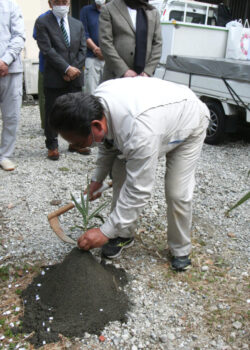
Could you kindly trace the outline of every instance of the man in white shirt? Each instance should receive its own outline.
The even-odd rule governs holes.
[[[0,165],[3,170],[10,171],[15,170],[15,164],[8,158],[12,156],[14,150],[22,100],[22,82],[23,68],[20,55],[21,51],[24,47],[25,37],[23,16],[19,7],[13,0],[0,0],[0,107],[2,115],[3,124],[2,125],[2,134],[0,146]]]
[[[154,78],[135,77],[137,78],[118,79],[105,82],[96,89],[95,94],[89,97],[82,94],[69,94],[62,97],[57,100],[51,115],[51,125],[68,141],[85,148],[98,142],[99,150],[97,161],[97,166],[90,185],[90,194],[92,198],[97,198],[92,194],[99,189],[107,175],[111,172],[113,183],[113,199],[111,213],[106,222],[99,228],[95,228],[87,231],[78,240],[79,247],[86,250],[101,246],[103,255],[109,258],[113,258],[119,256],[122,250],[133,245],[136,222],[142,209],[152,194],[158,160],[162,156],[166,157],[166,170],[165,185],[167,206],[168,232],[168,245],[172,254],[172,267],[178,271],[187,269],[191,264],[189,257],[191,250],[191,241],[192,199],[195,182],[194,178],[197,161],[200,155],[209,120],[209,112],[205,104],[201,102],[189,88]]]

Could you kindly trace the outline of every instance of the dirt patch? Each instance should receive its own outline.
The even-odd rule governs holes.
[[[28,333],[34,332],[32,337],[29,339],[32,344],[39,346],[49,343],[58,341],[58,333],[68,337],[83,337],[85,332],[99,335],[107,323],[117,320],[122,322],[126,321],[126,313],[129,307],[128,299],[122,288],[127,282],[125,271],[121,269],[117,269],[110,265],[99,264],[90,252],[84,252],[75,247],[61,264],[46,267],[22,293],[22,297],[24,305],[24,311],[22,331]]]

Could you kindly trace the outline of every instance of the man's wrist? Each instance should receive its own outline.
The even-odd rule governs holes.
[[[99,226],[99,229],[102,235],[103,235],[107,238],[108,238],[103,232]]]
[[[13,61],[13,58],[11,54],[7,53],[0,59],[0,61],[2,61],[5,65],[9,66]]]
[[[102,182],[98,181],[96,177],[94,176],[92,177],[91,178],[91,182],[97,182],[101,183]]]
[[[69,70],[70,66],[70,65],[66,68],[65,73],[66,75],[68,70]]]

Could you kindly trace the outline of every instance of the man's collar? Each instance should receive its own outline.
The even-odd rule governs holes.
[[[67,21],[68,17],[68,14],[65,15],[65,16],[61,18],[57,16],[52,12],[54,11],[51,11],[55,18],[56,18],[57,22],[61,23],[60,22],[62,18],[65,20],[66,19]]]

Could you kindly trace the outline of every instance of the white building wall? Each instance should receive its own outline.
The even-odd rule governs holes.
[[[23,58],[26,59],[38,60],[38,56],[39,50],[37,46],[36,42],[33,38],[33,28],[36,20],[39,15],[45,12],[49,9],[48,0],[15,0],[20,7],[22,11],[24,19],[25,26],[26,38],[25,47],[23,51]]]

